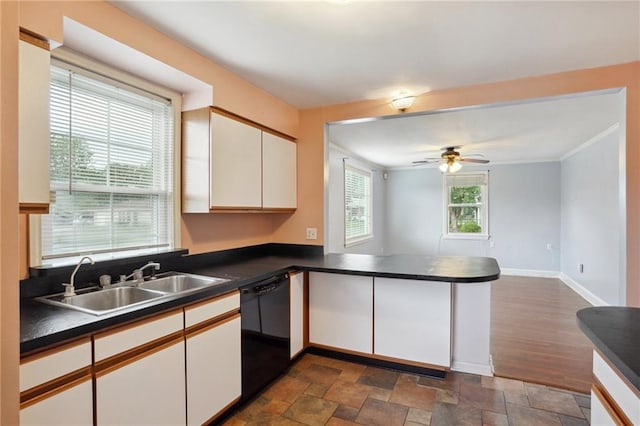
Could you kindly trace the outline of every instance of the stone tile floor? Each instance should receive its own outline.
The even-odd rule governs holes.
[[[362,365],[315,355],[306,354],[291,367],[287,374],[276,381],[260,395],[224,423],[228,426],[245,425],[326,425],[330,426],[365,425],[379,426],[410,425],[503,425],[507,426],[532,425],[587,425],[590,417],[590,396],[515,380],[451,372],[444,380]]]

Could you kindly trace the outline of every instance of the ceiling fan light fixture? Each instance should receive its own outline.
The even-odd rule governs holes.
[[[400,110],[398,111],[404,112],[409,108],[411,107],[415,99],[415,96],[407,95],[393,99],[391,102],[391,106],[395,109]]]
[[[439,167],[439,169],[442,173],[446,173],[449,167],[450,166],[446,163],[442,163]]]
[[[449,171],[450,173],[454,173],[458,171],[462,168],[462,165],[457,161],[453,161],[452,164],[449,165]]]

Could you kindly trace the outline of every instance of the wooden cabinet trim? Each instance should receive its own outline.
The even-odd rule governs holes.
[[[296,142],[296,138],[264,125],[219,107],[212,106],[210,109],[211,112],[227,117],[263,131],[293,142]]]
[[[361,352],[335,347],[314,343],[310,343],[310,346],[320,349],[352,355],[360,356],[360,357],[385,361],[406,365],[448,372],[451,368],[444,366],[425,363],[390,357],[374,354]]]
[[[640,392],[613,364],[608,357],[603,354],[598,348],[594,348],[595,351],[605,363],[613,372],[615,374],[619,377],[632,393],[640,400]]]
[[[592,390],[595,396],[598,398],[609,415],[615,421],[617,426],[633,426],[633,424],[627,417],[622,410],[600,382],[594,378],[595,382],[592,386]]]
[[[27,30],[20,28],[20,40],[28,43],[40,48],[50,51],[50,47],[49,42],[40,36]]]
[[[21,357],[20,362],[21,365],[30,362],[35,361],[41,358],[49,356],[84,344],[91,343],[91,338],[87,336],[79,339],[37,352],[26,355]]]
[[[214,207],[210,209],[210,213],[220,213],[224,214],[233,213],[294,213],[296,210],[296,208],[264,208],[232,207]]]
[[[167,336],[147,343],[127,351],[95,363],[95,377],[97,378],[123,367],[171,346],[184,342],[184,332],[183,330]]]
[[[240,399],[240,397],[237,397],[232,401],[224,407],[216,414],[203,423],[204,424],[208,425],[209,424],[213,424],[215,420],[216,420],[230,408],[237,403]]]
[[[210,330],[217,327],[241,317],[239,310],[223,314],[185,329],[185,336],[187,339]]]
[[[48,214],[50,209],[49,203],[19,203],[19,214]]]
[[[92,368],[88,366],[42,384],[27,390],[20,393],[20,408],[23,409],[38,402],[51,397],[92,378]]]

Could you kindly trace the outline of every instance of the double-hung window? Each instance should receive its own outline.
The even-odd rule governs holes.
[[[488,225],[488,205],[487,201],[488,175],[487,171],[477,173],[460,173],[444,175],[445,211],[444,235],[448,237],[467,238],[487,238],[489,234]]]
[[[41,218],[41,260],[43,264],[62,264],[82,254],[92,254],[109,258],[173,248],[174,235],[174,110],[170,100],[60,61],[55,61],[51,67],[50,94],[50,185],[51,195],[50,214]]]
[[[372,222],[372,175],[371,171],[350,164],[345,161],[344,166],[345,223],[345,246],[353,245],[373,237]]]

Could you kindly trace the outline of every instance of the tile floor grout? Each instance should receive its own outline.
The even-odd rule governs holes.
[[[544,425],[588,425],[589,412],[589,396],[573,392],[506,378],[488,377],[452,372],[444,380],[359,364],[306,353],[280,378],[253,400],[243,407],[223,424],[230,426],[257,425],[361,426],[463,425],[529,426]]]

